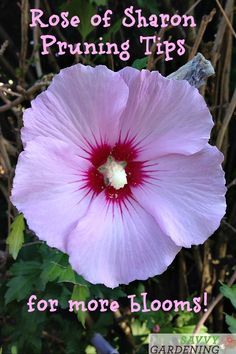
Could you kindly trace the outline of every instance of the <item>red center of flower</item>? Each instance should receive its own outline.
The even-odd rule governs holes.
[[[87,187],[96,194],[100,193],[104,190],[107,198],[111,201],[118,202],[131,195],[131,187],[139,185],[143,182],[144,175],[143,168],[143,162],[137,161],[138,153],[137,149],[132,144],[132,142],[118,142],[114,147],[107,145],[109,144],[104,144],[91,148],[90,160],[93,166],[87,171]]]

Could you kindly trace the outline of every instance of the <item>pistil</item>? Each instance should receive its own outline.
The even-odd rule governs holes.
[[[127,175],[125,169],[125,168],[127,164],[125,161],[117,161],[111,156],[109,156],[105,164],[104,164],[98,168],[98,170],[104,177],[104,181],[106,185],[109,185],[113,187],[117,190],[121,189],[122,188],[128,183],[127,180]]]

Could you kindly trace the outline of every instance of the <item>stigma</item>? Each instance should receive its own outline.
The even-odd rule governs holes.
[[[98,169],[101,174],[103,174],[105,184],[111,186],[117,190],[121,189],[122,188],[127,184],[128,184],[127,179],[127,175],[125,169],[125,168],[127,164],[125,161],[117,161],[111,156],[110,155],[107,159],[106,163],[99,167]]]

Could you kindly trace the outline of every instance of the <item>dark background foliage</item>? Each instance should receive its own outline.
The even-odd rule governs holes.
[[[177,314],[173,312],[130,313],[126,294],[136,294],[140,297],[142,291],[148,292],[149,302],[153,299],[186,299],[196,295],[201,297],[205,289],[208,293],[209,304],[217,296],[212,314],[208,313],[201,330],[217,333],[230,331],[236,332],[235,306],[236,284],[231,287],[220,285],[228,282],[234,271],[236,262],[236,137],[235,108],[236,103],[235,84],[236,77],[235,54],[235,34],[232,29],[234,22],[235,5],[233,0],[206,0],[202,1],[190,0],[147,0],[122,1],[94,0],[41,0],[29,1],[0,0],[0,272],[0,346],[4,353],[18,354],[85,353],[94,353],[94,348],[89,344],[94,332],[99,332],[122,353],[146,353],[147,334],[160,330],[164,333],[192,333],[204,314],[195,315],[184,311]],[[63,68],[78,62],[91,65],[104,64],[114,70],[130,65],[151,70],[158,70],[164,75],[172,73],[199,51],[211,61],[217,74],[210,78],[200,91],[207,101],[215,122],[211,140],[225,155],[224,167],[228,189],[227,196],[227,212],[218,230],[204,245],[182,250],[174,262],[163,275],[141,282],[137,282],[111,290],[101,285],[91,286],[71,270],[66,256],[56,250],[50,249],[25,227],[23,217],[18,215],[9,199],[16,161],[21,149],[20,132],[23,110],[30,105],[30,100],[47,87],[53,75]],[[131,58],[126,63],[113,56],[56,56],[53,48],[48,56],[40,56],[40,31],[29,29],[29,8],[39,7],[45,11],[45,20],[51,14],[66,10],[79,15],[83,21],[83,27],[62,29],[58,27],[41,30],[43,34],[52,34],[71,43],[87,40],[95,42],[100,35],[107,40],[121,42],[128,38],[132,41]],[[164,32],[157,32],[164,39],[186,38],[186,54],[168,62],[154,54],[145,59],[143,47],[138,42],[138,35],[154,35],[154,29],[145,28],[137,30],[121,27],[120,22],[124,9],[131,5],[141,9],[148,16],[152,13],[189,13],[194,15],[198,28],[169,28]],[[87,300],[94,297],[120,300],[121,310],[115,314],[94,312],[89,315],[69,313],[65,306],[70,298]],[[34,293],[40,299],[58,298],[61,306],[58,312],[27,312],[26,305],[29,296]],[[107,7],[114,11],[113,26],[107,29],[94,29],[88,26],[91,14],[102,13]],[[229,286],[235,280],[234,275]]]

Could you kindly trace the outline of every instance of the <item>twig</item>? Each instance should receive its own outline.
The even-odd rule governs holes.
[[[0,58],[0,63],[9,73],[13,78],[16,78],[17,77],[16,74],[15,70],[11,64],[10,64],[8,60],[5,59],[3,55],[1,55]]]
[[[159,32],[159,33],[154,34],[156,35],[155,42],[153,43],[150,52],[151,50],[151,53],[148,58],[147,69],[147,70],[151,70],[150,71],[154,69],[155,61],[154,59],[156,51],[157,45],[158,37],[163,38],[166,29],[162,28]]]
[[[63,42],[67,42],[67,40],[60,30],[60,27],[58,26],[54,26],[53,29],[58,36],[61,40]],[[44,4],[46,12],[49,18],[52,13],[49,2],[46,0],[44,0]]]
[[[18,93],[13,91],[9,88],[4,86],[0,86],[0,91],[2,91],[2,92],[7,94],[8,95],[12,96],[16,97],[15,96],[19,97],[22,95]]]
[[[60,68],[54,55],[51,49],[52,48],[48,48],[49,53],[48,58],[49,63],[50,63],[53,69],[53,72],[58,73],[60,70]]]
[[[27,55],[28,39],[28,32],[29,12],[29,4],[28,0],[22,0],[21,5],[21,48],[19,64],[20,68],[20,82],[23,87],[24,85],[25,75],[27,70],[26,59]]]
[[[185,298],[189,296],[189,292],[187,278],[187,271],[186,260],[182,250],[179,254],[179,271],[180,277],[178,282],[179,284],[179,294],[180,298]]]
[[[0,148],[1,154],[3,161],[3,167],[7,174],[10,173],[11,169],[11,165],[9,157],[7,152],[6,147],[4,143],[4,138],[3,138],[1,130],[0,131]]]
[[[236,39],[236,33],[231,23],[231,22],[228,17],[225,11],[221,5],[219,1],[220,0],[216,0],[216,2],[219,8],[222,13],[223,17],[224,17],[226,22],[230,29],[235,39]]]
[[[224,119],[216,141],[216,145],[220,150],[222,147],[225,135],[226,132],[231,119],[233,115],[234,111],[236,107],[236,90],[235,88],[234,93],[229,106],[226,112],[225,118]]]
[[[222,17],[220,22],[219,26],[214,43],[211,54],[211,61],[214,69],[219,58],[220,53],[220,49],[222,45],[223,37],[225,32],[226,26],[226,22],[224,17]],[[225,10],[224,10],[227,15],[230,14],[233,8],[234,4],[234,0],[227,0],[225,7]]]
[[[126,343],[125,343],[130,349],[132,353],[134,353],[135,347],[131,329],[127,322],[123,319],[121,312],[118,309],[115,313],[114,311],[114,317],[116,321],[118,326],[122,332],[125,338]]]
[[[204,290],[210,293],[212,292],[213,284],[214,284],[213,279],[213,275],[214,271],[212,265],[212,256],[210,244],[210,240],[208,240],[204,243],[203,264],[203,269],[202,273],[201,282],[200,293],[203,294]]]
[[[31,241],[33,242],[29,242],[22,245],[22,247],[35,246],[33,245],[39,244],[43,244],[43,242],[41,241]]]
[[[0,50],[0,56],[2,56],[6,50],[9,44],[8,40],[5,40],[3,44],[1,45]]]
[[[236,185],[236,178],[234,179],[227,185],[227,189],[231,188],[232,186]]]
[[[7,203],[9,198],[9,197],[7,188],[1,183],[0,184],[0,193],[1,191],[3,195],[6,200]],[[7,242],[5,240],[1,240],[1,242],[5,242],[3,243]]]
[[[207,27],[207,26],[212,20],[216,12],[216,11],[215,7],[210,13],[209,15],[203,16],[200,26],[197,36],[197,37],[191,51],[189,56],[189,60],[191,60],[196,54],[200,45]]]
[[[6,48],[10,51],[11,59],[15,60],[13,61],[18,61],[17,53],[17,49],[13,41],[5,29],[0,25],[0,38],[4,41],[8,40],[8,48]]]
[[[41,78],[43,74],[42,71],[40,58],[39,51],[39,26],[35,26],[33,30],[33,38],[34,46],[33,51],[34,55],[35,65],[37,76],[39,78]],[[35,0],[34,8],[38,9],[39,7],[40,9],[40,0]]]
[[[193,254],[197,270],[198,271],[199,279],[201,279],[202,272],[203,270],[203,264],[200,252],[198,246],[193,246]]]
[[[198,4],[203,0],[197,0],[199,1],[195,1],[197,2],[193,4],[187,11],[186,13],[185,11],[185,15],[187,15],[192,12],[195,8],[197,5],[198,7]]]
[[[4,28],[3,28],[0,23],[0,38],[4,41],[8,41],[8,45],[7,50],[8,55],[11,59],[11,62],[14,63],[18,62],[19,59],[18,54],[18,50],[15,45],[13,41],[9,35]],[[14,78],[15,76],[16,78],[15,69],[16,65],[14,64],[13,63],[11,67],[9,60],[0,60],[2,61],[2,65],[4,65]],[[26,73],[28,79],[32,82],[36,81],[35,80],[35,78],[32,74],[32,72],[29,67],[28,70]],[[2,59],[1,56],[0,59]]]
[[[232,232],[236,233],[236,228],[234,227],[229,223],[225,220],[223,218],[222,223],[225,224]]]
[[[204,314],[200,320],[197,324],[194,330],[193,334],[199,333],[199,332],[201,328],[204,324],[212,312],[215,307],[222,299],[223,298],[223,294],[218,294],[218,295],[213,301],[210,305],[207,310]],[[227,284],[227,286],[231,287],[236,280],[236,272],[235,270],[232,276]]]
[[[2,100],[6,105],[11,103],[11,101],[6,97],[8,96],[4,95],[2,91],[0,89],[0,97]],[[12,107],[11,109],[16,118],[18,119],[19,115],[19,113],[16,107]]]
[[[46,86],[50,84],[51,83],[46,81],[42,81],[35,84],[27,90],[19,97],[12,101],[2,106],[0,106],[0,113],[9,110],[23,102],[25,100],[26,100],[31,96],[41,89],[41,88]]]
[[[216,240],[215,248],[214,251],[214,255],[216,259],[217,260],[215,261],[224,259],[227,257],[228,247],[228,240],[227,233],[223,232],[221,228],[219,231],[219,236]],[[222,333],[223,329],[224,321],[224,305],[221,301],[215,309],[214,314],[214,320],[217,332],[218,333]],[[216,268],[214,268],[215,275],[217,279],[218,282],[225,282],[225,279],[227,271],[227,264],[221,264],[221,266]]]

